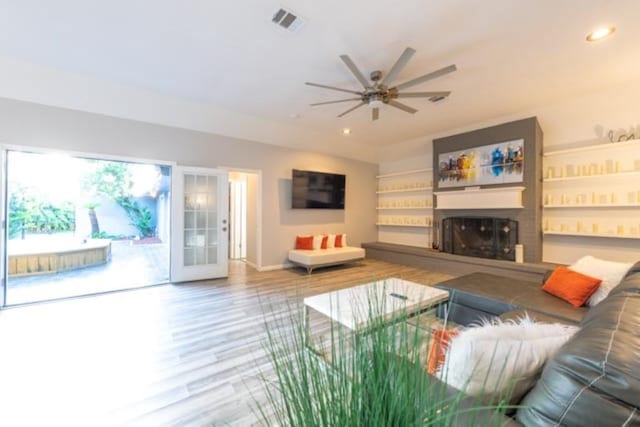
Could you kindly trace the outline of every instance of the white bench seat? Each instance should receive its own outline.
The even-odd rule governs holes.
[[[292,263],[305,267],[310,275],[312,270],[319,267],[337,265],[366,258],[365,257],[365,249],[357,247],[344,247],[337,248],[310,250],[303,250],[295,249],[289,251],[288,258]]]

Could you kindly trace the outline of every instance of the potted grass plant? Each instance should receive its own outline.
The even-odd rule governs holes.
[[[356,334],[330,322],[321,327],[320,336],[309,337],[301,307],[289,306],[289,315],[279,318],[273,314],[267,323],[265,348],[270,360],[271,370],[262,372],[263,396],[254,402],[259,416],[265,425],[340,427],[353,426],[439,426],[462,425],[502,425],[505,419],[501,416],[509,409],[505,399],[496,404],[486,405],[479,399],[473,399],[454,389],[425,372],[425,358],[429,351],[430,331],[417,326],[419,322],[406,322],[417,314],[401,310],[388,319],[381,315],[384,311],[380,304],[368,302],[368,326],[366,333]]]

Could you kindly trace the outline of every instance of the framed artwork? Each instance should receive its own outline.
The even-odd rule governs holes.
[[[523,182],[524,156],[524,139],[504,142],[474,147],[468,149],[440,154],[438,160],[438,188],[459,187]]]

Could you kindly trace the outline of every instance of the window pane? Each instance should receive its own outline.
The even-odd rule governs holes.
[[[206,244],[206,234],[205,230],[196,230],[197,235],[196,236],[196,246],[199,247],[204,247]]]
[[[210,264],[217,264],[217,247],[209,247],[207,251],[207,263]]]
[[[209,211],[208,214],[208,223],[207,227],[210,228],[216,228],[217,226],[217,215],[215,211]]]
[[[198,211],[196,214],[196,228],[200,229],[202,228],[206,228],[207,226],[206,222],[207,216],[207,215],[206,211]]]
[[[208,192],[207,185],[207,176],[205,175],[198,175],[197,178],[197,191],[199,192],[206,193]]]
[[[185,174],[184,177],[184,189],[186,194],[195,192],[196,187],[195,186],[195,176],[190,174]]]
[[[196,257],[195,264],[197,265],[201,265],[206,264],[206,253],[204,248],[197,248],[195,249],[196,253]]]
[[[195,216],[195,212],[191,211],[185,211],[184,216],[185,214],[185,226],[184,224],[185,229],[191,229],[196,228]]]
[[[208,245],[216,245],[217,243],[217,230],[215,229],[209,229],[208,232]]]
[[[194,260],[195,262],[194,255],[194,249],[184,249],[184,266],[190,266],[194,265]]]
[[[218,177],[214,176],[209,176],[208,179],[208,183],[209,193],[215,195],[217,190],[217,181]]]
[[[217,200],[217,199],[215,194],[209,194],[208,197],[208,203],[207,208],[210,210],[216,210]]]
[[[184,209],[187,210],[191,210],[196,209],[197,204],[196,195],[194,194],[187,194],[186,196],[185,194],[184,205]]]
[[[188,230],[184,232],[184,244],[185,248],[193,247],[196,246],[196,232],[192,230]]]

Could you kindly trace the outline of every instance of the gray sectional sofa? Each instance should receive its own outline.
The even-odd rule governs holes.
[[[573,307],[567,303],[542,291],[540,283],[524,282],[492,275],[477,273],[444,282],[436,286],[451,291],[448,318],[456,323],[467,324],[488,316],[507,318],[526,313],[539,320],[579,325],[580,329],[547,363],[536,385],[524,396],[512,418],[489,412],[481,413],[481,419],[472,421],[476,425],[573,426],[640,426],[640,261],[630,269],[621,283],[598,305],[590,309]],[[460,419],[457,424],[464,425],[470,420]]]

